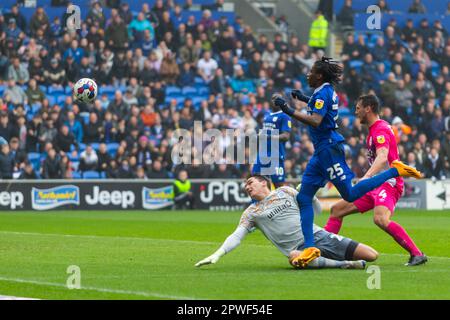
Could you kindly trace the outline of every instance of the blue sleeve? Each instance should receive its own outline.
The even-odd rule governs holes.
[[[330,104],[330,102],[325,93],[321,91],[312,99],[310,107],[311,108],[311,112],[320,114],[323,118],[327,114]]]
[[[288,115],[284,115],[281,120],[280,131],[281,133],[286,132],[291,132],[292,122],[291,124],[291,119]]]

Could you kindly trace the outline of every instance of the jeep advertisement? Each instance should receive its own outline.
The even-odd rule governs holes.
[[[174,207],[172,180],[154,182],[133,180],[115,181],[97,181],[93,180],[87,181],[56,181],[51,182],[27,181],[0,182],[0,211],[27,210],[43,211],[52,210],[166,210],[170,210]],[[193,180],[191,190],[195,196],[195,208],[209,210],[243,210],[249,205],[250,199],[243,191],[242,181]]]

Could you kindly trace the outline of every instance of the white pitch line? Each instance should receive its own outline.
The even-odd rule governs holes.
[[[135,237],[107,236],[89,235],[56,234],[50,233],[17,232],[12,231],[0,231],[0,234],[14,234],[19,235],[42,236],[50,236],[59,237],[76,238],[99,239],[129,240],[151,241],[156,242],[170,242],[190,244],[209,245],[215,245],[223,243],[221,242],[202,241],[188,240],[166,239],[155,238]],[[269,244],[255,244],[247,243],[246,246],[263,247],[273,247]],[[382,255],[398,256],[402,256],[408,257],[407,253],[403,254],[391,253],[379,253]],[[450,260],[450,257],[432,256],[428,256],[429,258],[438,259]]]
[[[116,289],[102,288],[87,286],[81,286],[80,290],[84,290],[100,292],[107,293],[119,294],[132,295],[140,296],[150,298],[171,299],[178,300],[204,300],[206,299],[200,298],[189,297],[169,295],[152,292],[136,291],[132,291]],[[26,279],[14,278],[0,277],[0,281],[13,282],[45,286],[49,286],[63,288],[69,290],[65,284],[42,281]],[[75,291],[79,289],[73,289],[69,291],[77,292]]]
[[[0,295],[0,301],[5,300],[39,300],[41,299],[29,298],[22,297],[10,296]]]

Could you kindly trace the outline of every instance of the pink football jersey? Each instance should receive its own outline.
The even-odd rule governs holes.
[[[391,127],[388,122],[380,119],[375,122],[369,129],[369,135],[368,133],[366,144],[367,142],[368,157],[369,165],[372,165],[376,157],[376,152],[378,148],[384,147],[388,149],[388,161],[389,165],[395,160],[399,160],[398,149],[395,136]],[[396,177],[395,181],[391,180],[388,181],[391,185],[403,189],[403,177]]]

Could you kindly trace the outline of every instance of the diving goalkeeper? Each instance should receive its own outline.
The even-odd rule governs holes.
[[[294,267],[298,267],[293,260],[301,253],[304,245],[304,239],[301,229],[301,223],[298,217],[297,191],[291,187],[283,186],[271,192],[269,178],[259,175],[253,175],[246,181],[245,190],[255,202],[244,211],[237,228],[214,254],[198,262],[195,266],[199,267],[204,265],[216,263],[220,258],[237,247],[245,236],[257,228],[261,230],[265,237],[275,245]],[[373,261],[377,259],[378,253],[370,247],[347,238],[330,233],[314,224],[314,236],[316,244],[321,252],[321,256],[309,262],[306,268],[331,268],[354,269],[364,269],[367,261]],[[314,198],[313,205],[316,214],[322,210],[318,199]]]

